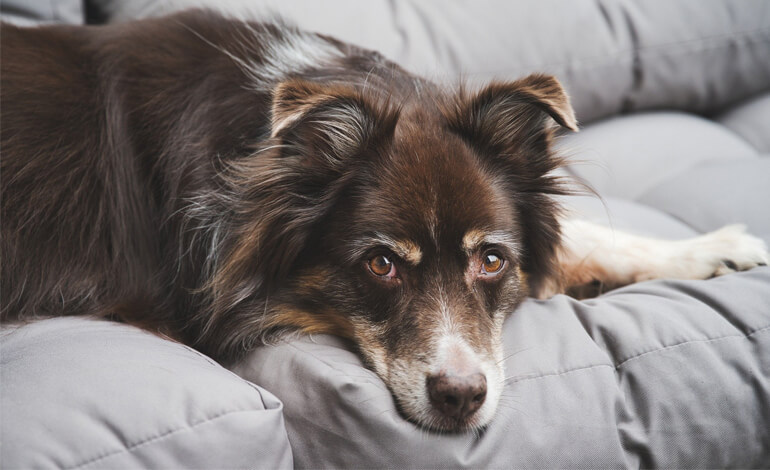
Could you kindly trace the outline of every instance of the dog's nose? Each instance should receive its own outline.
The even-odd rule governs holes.
[[[430,401],[435,409],[448,417],[460,420],[469,417],[479,409],[485,401],[487,389],[485,375],[479,371],[468,374],[457,374],[442,369],[437,375],[428,376],[426,383]]]

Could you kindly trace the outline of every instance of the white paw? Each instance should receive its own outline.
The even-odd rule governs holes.
[[[670,254],[670,260],[678,265],[678,268],[684,270],[683,277],[699,279],[722,275],[737,271],[744,271],[760,265],[767,265],[770,257],[766,245],[763,240],[748,234],[744,225],[730,225],[717,230],[692,239],[676,242],[675,245],[678,249]]]

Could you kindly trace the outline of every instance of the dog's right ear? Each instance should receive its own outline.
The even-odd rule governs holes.
[[[285,280],[307,247],[315,228],[330,212],[356,173],[358,165],[375,155],[393,134],[398,117],[398,111],[347,86],[324,85],[302,80],[290,80],[278,85],[273,94],[271,129],[271,138],[252,155],[233,163],[225,179],[229,194],[227,210],[232,214],[227,240],[221,243],[223,254],[208,283],[214,302],[209,323],[214,324],[222,315],[236,315],[236,310],[250,316],[256,302]]]
[[[287,153],[299,153],[311,160],[305,163],[319,165],[328,170],[340,169],[349,157],[362,154],[393,134],[399,113],[385,103],[378,103],[369,98],[362,96],[360,92],[344,86],[330,86],[299,79],[293,79],[279,84],[273,92],[271,136],[287,147]]]

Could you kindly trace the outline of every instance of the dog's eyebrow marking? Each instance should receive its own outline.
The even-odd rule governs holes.
[[[463,250],[467,252],[471,252],[475,250],[479,246],[480,246],[485,235],[485,232],[476,229],[472,229],[467,232],[463,238],[462,242],[462,246]]]
[[[411,264],[416,265],[420,263],[422,259],[422,251],[416,244],[409,240],[394,240],[389,238],[380,239],[384,245],[388,246],[394,253]]]
[[[422,259],[422,251],[418,245],[410,240],[402,239],[396,239],[380,233],[375,233],[374,235],[363,240],[359,244],[358,248],[362,251],[370,249],[374,245],[381,245],[386,247],[398,256],[413,265],[419,264]]]
[[[475,229],[470,229],[464,236],[462,242],[462,249],[468,253],[472,253],[477,250],[482,246],[487,245],[499,245],[505,247],[515,254],[520,253],[519,244],[512,234],[508,232],[499,230],[493,231],[486,231]]]

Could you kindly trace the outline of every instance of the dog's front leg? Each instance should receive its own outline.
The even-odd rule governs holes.
[[[716,231],[685,240],[664,240],[634,235],[582,220],[570,219],[562,222],[563,240],[557,255],[560,271],[559,276],[537,297],[545,297],[558,292],[568,292],[579,297],[591,296],[613,288],[641,281],[662,278],[685,279],[704,279],[736,271],[745,270],[768,263],[767,247],[763,241],[746,233],[743,225],[730,225]]]

